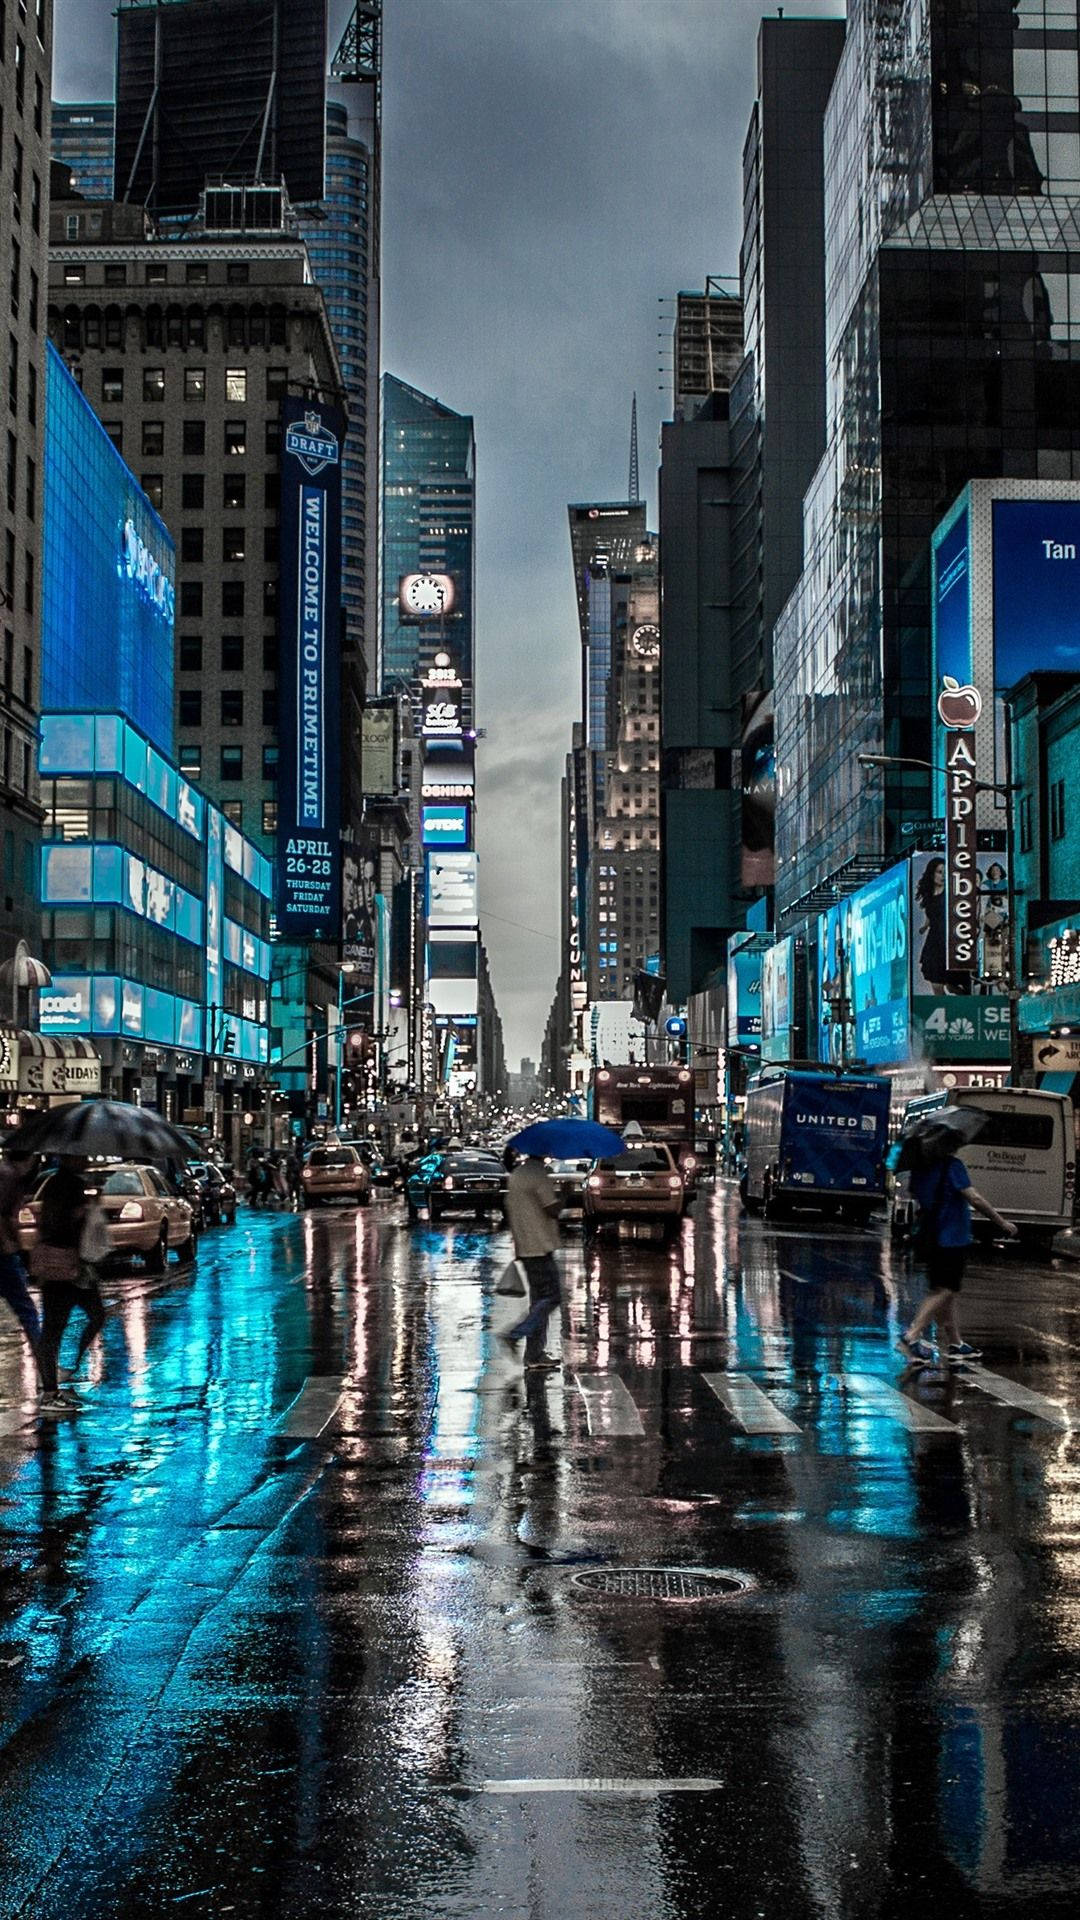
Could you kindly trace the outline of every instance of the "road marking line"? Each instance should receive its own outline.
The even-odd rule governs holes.
[[[1061,1347],[1073,1352],[1080,1351],[1077,1342],[1039,1329],[1024,1323],[1014,1323],[1018,1331],[1032,1335],[1041,1343]]]
[[[616,1373],[598,1372],[591,1374],[574,1373],[574,1382],[584,1399],[589,1433],[594,1437],[644,1437],[644,1429],[639,1412],[626,1386]]]
[[[1075,1425],[1080,1424],[1067,1408],[1013,1381],[974,1364],[965,1368],[960,1378],[976,1386],[1001,1403],[1020,1411],[1027,1412],[1062,1431],[1071,1431]]]
[[[723,1784],[720,1780],[705,1778],[659,1778],[623,1779],[598,1776],[553,1779],[529,1778],[483,1781],[480,1785],[481,1793],[518,1795],[571,1793],[636,1797],[651,1797],[674,1793],[706,1793],[720,1790]]]
[[[898,1420],[912,1432],[945,1432],[955,1435],[959,1430],[954,1423],[916,1400],[909,1397],[877,1375],[844,1373],[839,1377],[845,1389],[853,1395],[870,1400],[884,1413]]]
[[[344,1377],[340,1376],[325,1377],[308,1377],[299,1393],[278,1421],[276,1430],[285,1437],[304,1438],[317,1438],[330,1423],[337,1411],[343,1396]]]
[[[703,1380],[739,1426],[748,1434],[800,1434],[801,1428],[778,1408],[769,1397],[748,1376],[738,1373],[707,1373],[702,1375]]]

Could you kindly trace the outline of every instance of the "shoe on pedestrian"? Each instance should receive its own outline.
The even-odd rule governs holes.
[[[925,1365],[935,1363],[937,1356],[935,1349],[923,1340],[905,1334],[900,1335],[898,1343],[902,1351],[909,1360]]]
[[[949,1364],[962,1364],[983,1358],[981,1350],[964,1341],[949,1344],[944,1357]]]
[[[44,1396],[39,1403],[38,1413],[45,1415],[65,1415],[79,1411],[81,1403],[73,1396],[58,1392],[54,1394]]]

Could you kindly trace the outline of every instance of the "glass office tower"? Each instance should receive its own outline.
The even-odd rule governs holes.
[[[413,686],[439,650],[449,652],[463,683],[466,721],[472,725],[474,668],[473,604],[474,600],[475,449],[473,420],[388,374],[383,377],[382,616],[381,690]],[[411,575],[449,576],[453,584],[452,610],[416,610],[402,603],[401,583]]]
[[[883,866],[905,851],[904,824],[932,814],[925,774],[901,768],[867,781],[856,759],[860,750],[932,760],[928,551],[933,526],[972,477],[1053,478],[1080,474],[1080,295],[1072,315],[1072,289],[1080,289],[1080,117],[1077,0],[872,0],[851,0],[846,42],[827,111],[825,133],[826,356],[828,445],[804,501],[804,571],[775,631],[778,776],[777,909],[794,915],[823,884],[844,890],[863,862]]]
[[[115,110],[111,102],[81,103],[54,103],[52,113],[51,156],[69,169],[74,190],[87,199],[103,200],[112,199]]]

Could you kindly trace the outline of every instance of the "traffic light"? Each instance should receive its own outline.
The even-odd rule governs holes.
[[[222,1052],[224,1056],[234,1055],[236,1051],[236,1034],[234,1028],[227,1028],[222,1037]]]

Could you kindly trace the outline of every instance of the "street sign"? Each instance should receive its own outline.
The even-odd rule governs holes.
[[[1080,1071],[1080,1035],[1064,1036],[1032,1036],[1032,1057],[1034,1070],[1041,1073],[1074,1072]]]

